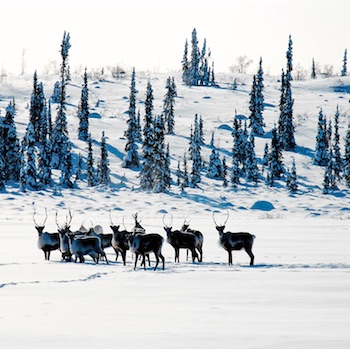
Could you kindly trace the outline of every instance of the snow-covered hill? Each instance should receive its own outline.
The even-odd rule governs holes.
[[[322,194],[324,169],[312,164],[319,109],[332,121],[338,104],[340,112],[341,149],[344,153],[344,138],[350,115],[349,95],[344,92],[350,84],[350,77],[292,82],[297,149],[293,152],[283,152],[286,168],[295,160],[299,186],[297,194],[289,194],[282,179],[270,188],[262,178],[257,185],[244,182],[236,188],[224,188],[222,182],[203,177],[198,189],[186,188],[184,193],[174,184],[169,192],[159,194],[140,191],[138,172],[121,167],[124,152],[130,76],[123,80],[115,80],[108,77],[102,81],[90,81],[89,86],[91,112],[90,125],[95,156],[99,158],[99,144],[103,130],[107,138],[112,183],[109,188],[102,187],[88,188],[85,182],[78,182],[78,189],[71,190],[54,188],[43,191],[22,193],[17,186],[7,186],[6,192],[0,194],[0,348],[110,347],[133,348],[185,348],[189,347],[248,348],[346,348],[350,341],[348,332],[350,295],[350,237],[348,224],[350,205],[350,190],[341,182],[338,190],[327,195]],[[132,257],[127,255],[127,265],[114,261],[114,252],[110,248],[106,252],[111,263],[95,265],[90,261],[82,265],[61,262],[59,251],[52,253],[51,262],[44,261],[43,253],[36,247],[37,236],[32,218],[34,205],[40,218],[48,211],[47,230],[56,231],[55,214],[63,221],[70,208],[73,214],[72,228],[77,229],[81,225],[101,224],[105,232],[110,232],[110,210],[114,223],[133,227],[132,213],[138,212],[146,231],[164,235],[162,217],[172,215],[174,228],[179,228],[185,217],[191,218],[191,226],[204,233],[204,263],[189,263],[182,252],[180,264],[174,264],[174,250],[164,242],[165,271],[138,270],[134,273]],[[136,71],[137,105],[143,115],[147,80],[151,79],[154,95],[154,113],[161,113],[167,77],[174,75],[178,94],[175,107],[175,135],[165,136],[170,145],[172,178],[176,182],[175,171],[189,144],[190,128],[196,113],[203,117],[206,146],[201,149],[204,160],[209,160],[211,134],[215,131],[215,145],[231,167],[232,136],[230,131],[235,114],[247,116],[252,79],[250,75],[237,75],[238,89],[231,91],[233,76],[217,74],[218,88],[182,86],[179,74],[149,74]],[[249,257],[243,252],[234,253],[234,266],[227,266],[227,253],[217,245],[218,236],[212,218],[212,212],[216,212],[217,221],[224,222],[227,210],[230,214],[226,229],[233,231],[249,231],[257,235],[253,250],[256,257],[256,267],[248,267]],[[0,104],[3,116],[5,106],[15,97],[17,109],[16,122],[18,133],[22,137],[28,124],[32,77],[9,77],[0,84]],[[270,141],[270,131],[279,118],[280,83],[278,77],[265,76],[265,136],[254,139],[257,158],[262,158],[265,144]],[[77,138],[77,107],[80,98],[82,77],[74,76],[68,88],[68,125],[74,153],[87,156],[87,145]],[[57,76],[37,76],[43,82],[46,98],[51,95]]]

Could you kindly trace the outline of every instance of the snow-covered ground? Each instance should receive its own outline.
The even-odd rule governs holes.
[[[337,104],[340,111],[341,148],[344,152],[344,138],[350,113],[349,94],[334,91],[334,86],[350,85],[350,78],[334,78],[300,82],[293,81],[294,112],[297,147],[296,152],[284,152],[284,164],[289,167],[294,156],[299,182],[299,191],[291,196],[286,189],[284,181],[276,181],[275,187],[269,188],[262,179],[257,186],[243,183],[238,189],[224,188],[221,182],[203,177],[199,189],[186,189],[184,194],[174,185],[169,193],[158,194],[139,191],[138,172],[121,168],[123,156],[130,81],[129,77],[123,80],[90,81],[90,106],[96,117],[89,120],[97,159],[103,129],[107,137],[112,183],[111,188],[89,188],[81,181],[76,190],[52,190],[22,193],[17,187],[7,187],[0,197],[0,348],[175,348],[348,348],[350,344],[350,240],[349,227],[350,211],[349,190],[341,183],[338,191],[325,195],[321,194],[324,169],[312,165],[319,108],[323,109],[328,118],[333,118]],[[62,222],[70,209],[73,214],[72,230],[82,225],[101,224],[105,232],[110,232],[109,210],[115,224],[133,225],[132,213],[138,213],[147,232],[165,235],[162,218],[172,215],[174,228],[179,228],[186,216],[191,219],[190,226],[204,233],[204,252],[203,263],[186,262],[184,250],[180,254],[180,263],[174,263],[174,251],[168,243],[164,242],[165,270],[138,269],[134,272],[132,256],[128,253],[126,266],[117,260],[112,249],[106,250],[110,264],[101,262],[97,265],[87,258],[86,264],[62,263],[59,251],[52,252],[50,261],[45,261],[43,252],[36,247],[37,236],[32,217],[35,206],[39,222],[45,219],[45,207],[48,211],[47,231],[56,231],[55,213]],[[233,92],[228,87],[234,76],[217,75],[220,88],[189,88],[181,85],[180,74],[175,74],[178,93],[175,109],[175,135],[165,137],[170,146],[172,176],[174,180],[177,162],[188,148],[190,128],[196,113],[203,116],[206,143],[210,142],[211,132],[215,130],[215,144],[230,166],[232,139],[230,129],[235,113],[248,116],[248,105],[252,76],[238,75],[238,90]],[[32,77],[9,77],[0,84],[0,104],[2,112],[12,97],[16,98],[17,111],[16,122],[19,135],[23,136],[29,117],[28,105],[32,88]],[[212,217],[213,211],[219,224],[225,221],[228,210],[230,215],[226,227],[232,231],[249,231],[257,237],[254,244],[255,266],[249,267],[249,256],[244,251],[234,252],[234,265],[228,266],[226,252],[217,245],[218,236]],[[80,98],[81,77],[74,77],[69,88],[68,124],[74,152],[87,155],[86,145],[77,139],[76,109]],[[160,74],[149,76],[136,70],[139,107],[143,116],[146,82],[151,77],[155,100],[155,113],[161,113],[167,75]],[[279,78],[265,76],[265,131],[269,131],[278,120]],[[50,95],[57,77],[39,75],[39,81],[43,81],[46,97]],[[265,143],[270,141],[268,134],[255,140],[257,157],[262,158]],[[201,153],[207,161],[212,150],[205,145]]]

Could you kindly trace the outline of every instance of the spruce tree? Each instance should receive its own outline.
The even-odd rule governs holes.
[[[197,187],[198,183],[200,183],[201,179],[202,160],[201,155],[201,143],[202,145],[201,137],[200,124],[199,124],[197,115],[196,113],[195,120],[195,125],[193,133],[193,137],[191,147],[191,155],[192,165],[191,178],[190,183],[193,188]]]
[[[182,185],[181,183],[182,190],[187,187],[189,187],[190,181],[189,183],[188,169],[186,153],[184,153],[183,160],[183,170]]]
[[[174,134],[174,124],[175,126],[174,117],[174,106],[175,102],[176,90],[174,90],[175,85],[173,80],[169,77],[168,78],[166,82],[166,87],[167,91],[164,97],[163,104],[163,110],[164,120],[166,128],[166,133],[169,134]]]
[[[279,179],[284,172],[285,172],[282,160],[282,151],[280,142],[279,137],[277,133],[276,127],[275,126],[272,130],[272,135],[270,151],[269,160],[269,167],[270,181],[273,181],[275,179]]]
[[[312,79],[316,79],[316,68],[314,58],[312,60],[311,76]]]
[[[215,149],[213,149],[211,154],[209,158],[209,163],[207,171],[207,176],[208,178],[217,179],[223,179],[223,174],[222,163],[220,159],[218,151]]]
[[[136,89],[136,85],[135,70],[133,67],[130,90],[129,103],[128,118],[127,125],[128,123],[128,128],[125,134],[127,141],[125,148],[126,154],[123,160],[122,167],[127,168],[138,168],[140,164],[138,152],[138,147],[136,143],[138,136],[139,131],[138,128],[138,122],[136,114],[136,95],[138,91]]]
[[[289,81],[290,80],[292,80],[292,78],[291,74],[293,70],[293,47],[292,49],[293,42],[291,36],[292,35],[289,35],[288,48],[287,53],[286,51],[287,64],[286,75],[290,75]]]
[[[245,164],[247,179],[252,181],[256,183],[258,182],[259,174],[255,152],[254,147],[254,137],[255,136],[251,135],[251,139],[246,141],[246,164]]]
[[[88,155],[86,167],[87,171],[87,185],[90,187],[95,186],[97,183],[96,175],[94,165],[94,161],[93,152],[91,135],[89,134],[87,142],[88,144]]]
[[[182,64],[182,80],[186,85],[190,85],[189,76],[190,69],[190,65],[188,59],[188,42],[186,38]]]
[[[236,188],[240,181],[240,174],[238,157],[234,156],[232,158],[231,178],[230,181],[231,181],[231,185]]]
[[[341,74],[341,76],[347,76],[347,49],[345,49],[344,54],[343,60],[343,64]]]
[[[68,56],[69,48],[71,47],[69,42],[70,38],[69,33],[64,32],[64,34],[61,46],[61,51],[62,61],[60,73],[61,78],[60,85],[60,96],[57,116],[55,121],[55,125],[53,130],[52,145],[52,166],[56,169],[67,170],[67,164],[69,167],[69,161],[71,149],[68,132],[67,126],[66,109],[66,87],[67,83],[66,78],[67,78]],[[66,172],[65,176],[68,174]]]
[[[342,176],[341,177],[341,173],[343,169],[343,163],[341,155],[339,143],[340,143],[339,126],[339,108],[337,105],[336,112],[334,118],[334,135],[332,148],[333,148],[334,169],[334,176],[336,181],[340,180]]]
[[[262,66],[262,58],[260,58],[259,65],[259,69],[256,76],[256,107],[258,119],[258,122],[261,126],[262,129],[264,125],[263,117],[264,105],[264,97],[263,93],[264,85],[264,78],[263,76],[264,74]]]
[[[177,186],[180,186],[182,181],[183,175],[183,173],[181,169],[181,164],[179,159],[178,162],[176,173],[175,172],[177,179],[177,183],[176,181]]]
[[[167,165],[166,160],[164,138],[164,121],[162,115],[160,115],[155,118],[154,127],[154,135],[153,158],[153,165],[152,163],[153,171],[153,190],[158,193],[163,192],[167,189],[167,176],[166,171]]]
[[[254,74],[253,79],[252,88],[250,94],[249,111],[250,109],[249,124],[250,129],[251,127],[251,132],[255,135],[261,135],[264,133],[263,128],[263,124],[261,112],[260,108],[261,108],[260,102],[258,102],[258,87],[256,77]]]
[[[5,180],[11,180],[18,181],[20,174],[20,150],[19,139],[17,138],[17,134],[16,127],[14,119],[15,112],[12,102],[6,107],[6,113],[5,117],[3,121],[3,125],[0,129],[0,137],[3,143],[2,152],[3,160],[5,163]]]
[[[150,81],[148,81],[147,85],[145,105],[144,127],[143,130],[143,158],[142,167],[140,175],[140,184],[141,188],[145,190],[149,190],[153,189],[153,183],[154,179],[153,172],[153,160],[154,138],[154,122],[152,113],[153,111],[153,91],[152,86]]]
[[[164,180],[166,189],[169,189],[171,185],[171,179],[170,162],[170,152],[169,143],[168,143],[166,148],[165,159]]]
[[[101,185],[109,185],[110,183],[110,173],[108,155],[107,147],[106,143],[106,139],[104,131],[102,132],[101,143],[101,150],[100,160],[98,166],[98,183]]]
[[[314,155],[314,159],[313,161],[315,165],[322,166],[326,166],[328,161],[328,141],[326,129],[326,120],[323,114],[323,112],[321,108],[320,110],[318,120],[318,129],[316,139],[316,146]]]
[[[5,152],[5,146],[3,137],[0,136],[0,192],[5,192],[5,183],[7,178],[6,177],[6,166],[4,154]]]
[[[286,183],[287,187],[290,192],[294,193],[296,192],[298,187],[297,180],[297,175],[296,170],[295,159],[293,158],[291,171],[290,172],[288,175],[287,181]]]
[[[226,188],[228,186],[227,175],[228,167],[226,163],[226,158],[224,157],[223,156],[222,167],[223,186]]]
[[[39,150],[38,171],[38,180],[40,184],[44,187],[50,185],[51,181],[52,172],[51,167],[51,154],[50,143],[49,139],[45,139],[40,145]]]
[[[27,145],[26,136],[24,136],[21,142],[20,155],[20,163],[21,167],[20,172],[20,189],[22,192],[26,192],[27,178],[27,164],[26,151]]]
[[[192,44],[191,59],[189,70],[189,78],[190,86],[198,86],[199,84],[200,79],[199,70],[199,63],[200,55],[198,45],[197,33],[195,27],[192,32],[192,36],[191,43]]]
[[[26,183],[26,188],[30,189],[31,190],[38,190],[37,175],[36,157],[35,140],[35,132],[33,124],[29,122],[25,136],[26,138],[27,149],[26,150],[27,154]]]
[[[83,85],[81,93],[81,97],[79,106],[78,111],[79,126],[78,131],[78,138],[83,141],[87,141],[89,132],[89,93],[88,86],[87,69],[85,68]]]
[[[343,175],[347,187],[350,187],[350,123],[349,121],[345,138],[345,142],[344,161],[344,168]]]

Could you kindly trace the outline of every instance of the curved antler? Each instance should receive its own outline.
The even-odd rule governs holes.
[[[213,221],[216,226],[218,227],[219,225],[217,223],[215,219],[215,213],[213,210],[212,215]]]
[[[170,215],[171,215],[170,225],[167,225],[165,222],[165,214],[164,214],[162,219],[163,221],[164,226],[167,228],[171,228],[172,226],[173,217],[171,213]]]
[[[114,226],[112,219],[111,212],[111,208],[109,211],[110,224],[113,226]]]
[[[226,220],[223,225],[225,226],[229,218],[229,212],[227,208],[227,216]]]
[[[61,230],[62,228],[58,223],[58,211],[56,211],[55,217],[55,221],[58,228],[59,229]]]
[[[35,226],[40,226],[36,221],[35,219],[35,215],[37,214],[35,207],[34,206],[33,219]],[[47,214],[47,209],[45,206],[45,218],[43,224],[41,226],[45,226],[47,219],[48,215]]]

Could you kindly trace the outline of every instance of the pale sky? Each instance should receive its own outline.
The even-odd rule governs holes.
[[[216,72],[227,72],[238,56],[246,55],[255,62],[250,66],[252,71],[256,70],[261,55],[264,71],[279,75],[286,62],[285,54],[288,46],[288,36],[292,34],[294,64],[300,63],[304,67],[310,70],[312,58],[322,66],[326,64],[334,65],[335,70],[340,70],[345,48],[349,50],[350,63],[350,0],[344,0],[113,0],[87,0],[81,1],[69,0],[0,0],[1,9],[0,29],[1,35],[0,68],[17,73],[21,71],[22,53],[25,48],[26,72],[32,74],[36,68],[39,73],[51,59],[60,63],[61,59],[59,52],[64,30],[70,33],[72,46],[69,53],[71,67],[80,65],[89,68],[120,64],[128,68],[135,66],[137,71],[144,70],[170,72],[179,69],[186,38],[190,43],[192,30],[196,28],[200,47],[205,37],[211,50]]]

